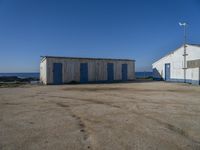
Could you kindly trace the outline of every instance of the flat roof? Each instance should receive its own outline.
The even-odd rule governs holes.
[[[86,58],[82,57],[69,57],[55,56],[41,56],[42,59],[49,58],[65,59],[81,59],[96,60],[105,60],[120,61],[136,61],[132,59],[123,59],[109,58],[90,58],[84,57]]]

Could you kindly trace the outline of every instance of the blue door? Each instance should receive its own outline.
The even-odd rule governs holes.
[[[128,79],[127,75],[128,71],[127,64],[122,64],[122,81],[127,81]]]
[[[114,80],[114,67],[113,63],[108,63],[107,66],[107,80],[110,82]]]
[[[80,66],[80,81],[81,83],[85,83],[88,82],[88,64],[86,63],[81,63]]]
[[[62,63],[54,63],[53,66],[53,83],[56,84],[62,84]]]
[[[165,79],[166,81],[170,81],[170,64],[168,63],[166,64],[165,65]]]

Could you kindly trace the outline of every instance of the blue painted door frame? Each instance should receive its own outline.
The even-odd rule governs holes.
[[[170,74],[170,63],[166,63],[165,66],[165,79],[166,81],[170,81],[170,77],[171,79]]]
[[[122,64],[122,81],[127,81],[128,79],[128,75],[127,77],[128,71],[128,69],[127,64]]]
[[[114,80],[114,67],[113,63],[108,63],[107,66],[107,81],[111,82],[112,81]]]
[[[85,83],[88,82],[88,63],[81,63],[80,66],[80,81],[81,83]]]
[[[53,66],[53,84],[62,84],[63,83],[62,80],[62,63],[54,63]]]

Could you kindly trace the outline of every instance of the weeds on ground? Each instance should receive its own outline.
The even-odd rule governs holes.
[[[1,83],[0,81],[0,88],[13,88],[21,86],[26,84],[28,83],[22,82],[3,82]]]

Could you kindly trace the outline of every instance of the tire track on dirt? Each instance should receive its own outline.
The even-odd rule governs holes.
[[[193,143],[198,145],[199,149],[200,147],[200,141],[198,141],[194,139],[184,130],[174,125],[167,122],[165,122],[161,120],[150,116],[146,116],[145,114],[139,113],[135,111],[130,111],[133,112],[135,114],[139,115],[141,118],[141,116],[147,119],[153,120],[154,121],[163,126],[169,130],[185,138]]]
[[[90,102],[86,104],[99,104],[106,105],[112,107],[119,108],[119,106],[115,105],[114,106],[112,102],[104,102],[100,100],[88,99],[77,98],[69,97],[65,96],[67,97],[55,96],[50,96],[53,97],[65,99],[78,100],[79,101],[88,102]]]
[[[195,144],[198,144],[196,145],[200,146],[200,141],[198,141],[192,138],[187,132],[180,128],[176,126],[166,122],[160,120],[156,118],[150,116],[146,116],[145,114],[140,113],[136,111],[131,110],[130,112],[131,112],[139,116],[144,118],[149,119],[163,126],[169,130],[187,139]],[[99,100],[89,99],[85,99],[69,97],[58,97],[60,98],[76,100],[90,102],[89,104],[100,104],[116,108],[120,109],[127,112],[127,109],[117,105],[112,105],[115,103],[113,102],[103,102]]]
[[[192,142],[198,145],[198,148],[200,148],[200,141],[198,141],[192,138],[187,132],[180,128],[176,126],[166,122],[160,120],[156,118],[150,116],[146,116],[145,114],[137,112],[138,111],[131,110],[131,112],[135,114],[143,117],[147,119],[150,119],[156,122],[161,125],[162,125],[169,130],[178,134],[182,136]],[[131,97],[124,97],[117,95],[113,95],[111,96],[118,97],[119,97],[131,100]],[[140,99],[143,100],[145,102],[150,103],[152,103],[144,99]],[[127,109],[120,107],[120,109],[127,110]],[[111,95],[109,94],[105,94],[109,96]],[[133,101],[136,98],[132,98]],[[132,103],[135,101],[131,102]]]
[[[81,117],[80,117],[74,113],[73,112],[70,108],[71,107],[63,102],[56,102],[55,104],[60,107],[63,108],[65,108],[67,110],[71,117],[75,119],[79,128],[81,134],[82,134],[84,142],[88,142],[89,143],[85,145],[86,147],[86,149],[92,149],[92,147],[88,140],[89,136],[89,132],[87,131],[86,126],[84,122]]]

